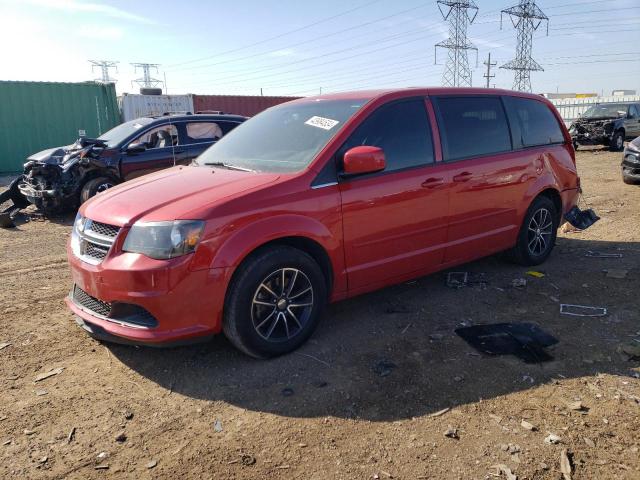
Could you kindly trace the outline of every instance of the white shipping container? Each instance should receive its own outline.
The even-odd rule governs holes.
[[[136,118],[153,115],[161,115],[167,112],[193,112],[194,106],[193,99],[193,95],[189,94],[185,95],[152,95],[130,94],[124,94],[118,98],[119,109],[121,113],[122,121],[125,122]]]

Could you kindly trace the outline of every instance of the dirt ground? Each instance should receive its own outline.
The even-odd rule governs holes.
[[[506,467],[521,479],[562,479],[561,454],[566,450],[574,479],[640,479],[640,361],[620,352],[621,345],[640,346],[640,186],[625,185],[620,177],[621,154],[596,149],[578,152],[578,164],[586,199],[603,218],[587,231],[560,234],[553,256],[537,270],[546,274],[542,279],[528,276],[525,269],[493,256],[460,268],[484,276],[487,283],[453,290],[445,286],[445,272],[330,306],[312,340],[296,353],[270,361],[257,361],[237,353],[222,336],[205,345],[163,350],[102,344],[89,338],[74,322],[63,301],[71,285],[64,252],[72,218],[47,220],[29,214],[15,230],[0,230],[0,478],[317,479],[507,479]],[[453,332],[458,326],[497,322],[534,322],[559,340],[547,350],[552,360],[530,365],[512,356],[481,356]],[[608,308],[603,317],[560,316],[559,302]],[[622,254],[622,258],[589,258],[588,251]],[[513,288],[512,280],[526,277],[526,288]],[[37,375],[53,371],[59,373],[36,383]],[[558,444],[544,443],[550,433],[558,436]]]

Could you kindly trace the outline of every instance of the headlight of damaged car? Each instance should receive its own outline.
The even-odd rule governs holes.
[[[204,222],[195,220],[183,220],[179,221],[136,223],[132,226],[126,237],[123,247],[124,252],[139,253],[155,259],[169,259],[188,254],[194,251],[200,240],[204,227]]]

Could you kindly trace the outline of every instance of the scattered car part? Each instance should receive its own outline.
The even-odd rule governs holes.
[[[575,205],[572,209],[567,212],[564,216],[565,220],[569,223],[574,227],[580,230],[584,230],[588,228],[600,219],[595,213],[593,209],[581,210]]]
[[[606,253],[595,251],[587,251],[587,252],[584,257],[595,258],[622,258],[624,254],[614,253]]]
[[[607,308],[603,307],[596,307],[580,305],[572,304],[560,304],[560,313],[564,315],[576,316],[585,317],[599,317],[607,315]]]
[[[558,343],[558,340],[533,323],[498,323],[497,324],[475,325],[456,329],[455,333],[465,340],[471,346],[480,352],[490,355],[513,355],[527,363],[537,363],[551,360],[554,358],[546,352],[545,348]]]
[[[468,272],[449,272],[447,275],[446,286],[452,288],[461,288],[466,286],[468,278]]]

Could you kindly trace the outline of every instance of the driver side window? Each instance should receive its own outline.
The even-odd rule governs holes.
[[[636,119],[640,118],[640,113],[639,109],[637,105],[631,105],[629,111],[630,118]]]
[[[176,127],[173,125],[165,125],[151,129],[131,142],[131,144],[142,144],[147,150],[151,149],[171,147],[178,145],[178,133]]]

